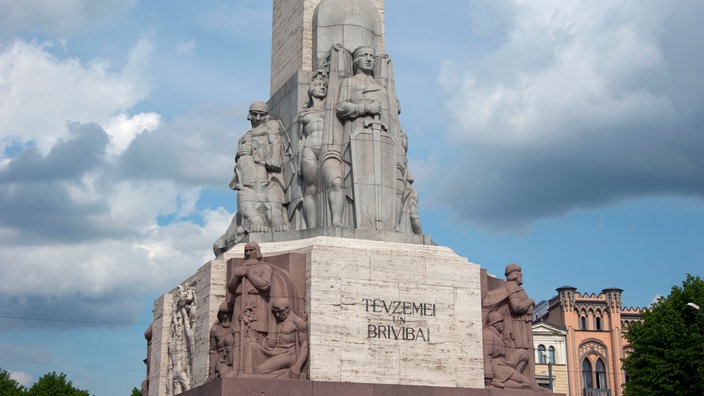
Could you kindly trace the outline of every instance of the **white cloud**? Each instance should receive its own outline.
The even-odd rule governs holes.
[[[176,47],[176,50],[179,55],[186,56],[191,56],[193,53],[196,46],[196,40],[192,39],[191,40],[179,42]]]
[[[156,129],[159,125],[162,117],[158,114],[149,112],[151,113],[141,113],[130,117],[124,113],[118,114],[111,118],[104,127],[110,138],[110,144],[107,149],[108,154],[115,156],[121,154],[129,145],[137,135],[145,131],[150,132]]]
[[[47,244],[34,246],[29,249],[25,246],[0,246],[0,255],[4,256],[3,277],[4,281],[0,287],[0,296],[31,296],[49,299],[76,296],[87,298],[98,298],[108,295],[123,295],[117,299],[127,300],[157,291],[167,290],[189,276],[212,257],[211,243],[223,232],[230,220],[231,214],[224,211],[208,212],[204,226],[188,222],[177,222],[158,227],[153,221],[143,221],[144,227],[129,238],[107,239],[83,243],[56,245]]]
[[[656,294],[651,301],[650,305],[652,306],[654,304],[658,302],[658,300],[662,298],[663,296],[659,294]]]
[[[85,64],[71,57],[57,58],[45,50],[51,42],[41,43],[18,40],[0,48],[0,144],[0,149],[13,142],[27,143],[32,141],[44,154],[67,133],[66,121],[97,122],[105,125],[109,124],[114,116],[126,111],[147,96],[149,89],[147,71],[152,46],[146,38],[135,45],[124,69],[120,72],[110,71],[110,62],[104,59],[95,59]]]
[[[674,115],[671,99],[664,95],[663,86],[667,77],[665,60],[657,39],[670,13],[666,4],[647,13],[644,9],[649,5],[634,6],[630,1],[608,2],[593,4],[569,1],[545,1],[541,2],[515,2],[515,17],[507,39],[494,53],[481,59],[468,70],[449,63],[441,79],[452,93],[449,104],[458,124],[453,133],[454,139],[514,145],[545,143],[584,133],[583,125],[591,125],[590,129],[597,133],[611,133],[610,127],[625,120],[656,120]]]
[[[21,371],[12,371],[8,374],[10,374],[10,378],[14,379],[16,381],[21,385],[25,387],[27,387],[33,383],[33,379],[32,375]]]
[[[704,76],[696,70],[704,69],[704,48],[699,43],[704,31],[698,16],[704,15],[702,2],[615,1],[594,3],[574,1],[550,0],[537,2],[515,1],[501,3],[506,32],[491,34],[502,39],[492,51],[471,56],[468,60],[452,59],[445,62],[439,80],[447,96],[447,106],[452,122],[448,138],[463,157],[444,164],[455,171],[443,173],[431,202],[453,206],[465,218],[496,228],[519,228],[541,217],[561,215],[576,208],[593,207],[635,197],[654,195],[695,195],[704,198],[704,161],[698,153],[704,150],[701,134],[704,129]]]

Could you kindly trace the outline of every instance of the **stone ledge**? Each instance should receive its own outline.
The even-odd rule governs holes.
[[[241,395],[274,396],[328,396],[332,395],[339,396],[530,396],[534,395],[547,396],[564,396],[564,394],[550,393],[546,391],[486,389],[454,388],[449,387],[362,383],[346,382],[330,382],[266,379],[253,379],[227,378],[223,380],[217,380],[182,393],[179,395],[186,396],[218,396]]]

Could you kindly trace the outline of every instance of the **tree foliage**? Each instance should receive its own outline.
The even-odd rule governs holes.
[[[40,378],[28,389],[20,385],[16,380],[12,379],[7,371],[0,369],[0,396],[90,396],[88,391],[78,389],[74,387],[71,381],[67,381],[66,374],[62,373],[58,374],[54,372],[48,373],[44,375]]]
[[[131,396],[142,396],[141,390],[140,390],[135,387],[134,387],[131,393]]]
[[[21,396],[25,394],[26,389],[15,380],[10,377],[10,373],[4,370],[0,369],[0,395],[7,396]]]
[[[681,287],[674,286],[669,296],[661,298],[642,315],[642,322],[631,325],[626,334],[626,338],[635,351],[623,360],[623,366],[630,378],[625,387],[624,396],[670,395],[699,396],[704,395],[704,311],[697,312],[686,305],[691,302],[704,308],[704,281],[699,277],[688,274]]]
[[[88,391],[76,389],[71,382],[66,380],[66,374],[62,373],[58,374],[52,372],[44,375],[32,385],[26,393],[27,396],[90,396]]]

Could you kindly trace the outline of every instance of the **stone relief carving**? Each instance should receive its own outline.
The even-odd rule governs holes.
[[[176,290],[173,297],[172,307],[173,311],[171,325],[171,335],[167,343],[167,348],[169,363],[168,367],[167,392],[170,395],[178,394],[191,388],[192,382],[191,371],[193,363],[192,358],[195,343],[193,326],[196,314],[196,303],[195,284],[188,285],[179,285]]]
[[[147,329],[144,334],[145,339],[147,342],[147,356],[144,360],[146,367],[146,378],[142,381],[141,388],[141,395],[149,395],[149,386],[151,370],[152,341],[153,333],[153,323],[151,323]]]
[[[218,320],[211,329],[210,340],[209,381],[219,378],[233,376],[262,376],[296,378],[304,378],[301,372],[308,356],[307,318],[304,313],[294,311],[295,303],[299,301],[295,285],[288,272],[262,259],[260,247],[256,242],[248,242],[244,249],[244,261],[239,265],[233,266],[227,285],[230,298],[221,304],[218,314]],[[301,279],[299,287],[304,290],[305,281]]]
[[[532,329],[533,311],[535,304],[534,300],[529,298],[522,286],[523,282],[521,267],[516,264],[509,264],[505,269],[506,282],[496,280],[497,286],[489,289],[484,295],[482,301],[482,306],[484,314],[484,342],[485,362],[485,377],[487,387],[516,389],[527,388],[539,389],[534,380],[534,371]]]
[[[210,331],[209,366],[209,381],[218,378],[223,378],[233,373],[234,369],[235,350],[237,346],[236,342],[238,338],[239,333],[233,324],[230,309],[226,301],[220,305],[217,316],[218,320],[212,327]]]
[[[297,379],[301,376],[301,369],[308,356],[307,321],[291,311],[289,301],[283,298],[277,298],[272,301],[272,312],[276,320],[276,327],[273,333],[269,333],[261,342],[250,342],[246,344],[243,363],[245,373]]]
[[[522,349],[512,349],[505,343],[505,317],[499,312],[494,311],[489,314],[487,323],[483,330],[483,340],[485,352],[485,362],[490,362],[491,372],[489,386],[497,388],[507,388],[511,389],[532,388],[532,381],[523,374],[530,361],[526,351]]]

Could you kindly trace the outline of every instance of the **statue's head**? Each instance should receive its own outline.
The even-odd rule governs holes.
[[[522,275],[521,268],[519,265],[515,264],[510,264],[506,266],[505,271],[506,280],[509,281],[517,281],[522,284]]]
[[[247,118],[251,123],[252,127],[256,127],[260,125],[269,120],[269,110],[268,106],[265,102],[259,101],[254,101],[250,106]]]
[[[272,302],[272,312],[278,321],[281,322],[285,320],[290,312],[290,308],[289,304],[288,299],[284,298],[275,298]]]
[[[327,97],[328,84],[326,80],[320,77],[315,77],[312,81],[309,87],[308,92],[308,96],[311,101],[313,97],[321,99]]]
[[[244,258],[247,259],[252,259],[261,260],[262,256],[259,244],[256,242],[249,242],[245,244],[244,253]]]
[[[230,315],[229,306],[227,302],[228,301],[222,301],[224,302],[220,304],[217,315],[218,321],[222,323],[231,321],[230,320]]]
[[[353,58],[353,69],[355,73],[360,70],[366,74],[371,74],[374,66],[375,58],[375,50],[370,46],[360,46],[355,49],[352,54]]]
[[[488,314],[487,321],[487,326],[491,326],[493,325],[499,329],[500,330],[502,330],[504,318],[502,314],[501,313],[497,311],[493,311]]]

